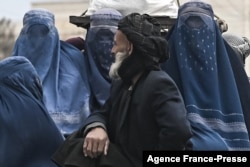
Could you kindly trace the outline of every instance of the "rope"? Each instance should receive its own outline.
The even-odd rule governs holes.
[[[180,3],[179,0],[177,0],[177,4],[179,8],[180,7]]]

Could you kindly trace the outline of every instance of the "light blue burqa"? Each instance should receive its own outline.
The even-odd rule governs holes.
[[[85,61],[81,51],[69,44],[59,39],[59,35],[57,29],[54,24],[54,15],[50,12],[44,9],[34,9],[29,11],[24,15],[23,22],[23,27],[18,38],[17,38],[12,55],[15,56],[24,56],[29,59],[37,71],[42,82],[44,93],[44,100],[49,113],[62,133],[62,134],[67,135],[78,129],[89,114],[89,102],[90,90],[85,65]]]

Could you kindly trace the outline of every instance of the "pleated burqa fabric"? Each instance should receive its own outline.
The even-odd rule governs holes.
[[[37,71],[42,82],[44,93],[44,100],[47,108],[51,116],[62,133],[63,134],[67,135],[78,129],[89,114],[89,103],[90,89],[88,83],[87,73],[85,67],[85,61],[81,51],[70,44],[60,40],[57,29],[54,24],[55,23],[54,16],[52,13],[44,9],[34,9],[29,11],[24,15],[23,22],[23,27],[16,41],[12,56],[24,56],[29,59]]]
[[[10,57],[0,61],[0,151],[0,167],[17,167],[21,166],[26,167],[56,167],[54,163],[50,160],[52,155],[63,142],[63,137],[48,113],[43,101],[43,96],[42,87],[37,72],[29,61],[24,57]]]
[[[167,37],[169,44],[170,54],[170,58],[162,67],[176,82],[183,96],[187,111],[187,116],[191,123],[194,135],[191,140],[192,141],[194,150],[250,150],[249,133],[248,134],[249,127],[246,126],[247,120],[249,123],[249,112],[250,108],[246,104],[246,98],[250,96],[245,96],[242,90],[249,91],[249,83],[242,80],[247,80],[247,76],[235,54],[229,50],[223,39],[219,29],[214,20],[214,15],[211,5],[201,2],[192,1],[184,4],[179,8],[178,17],[176,23],[169,33]]]
[[[109,70],[112,63],[114,59],[111,54],[111,50],[113,46],[113,41],[114,35],[117,29],[117,25],[122,16],[119,12],[114,9],[106,8],[97,10],[93,15],[90,16],[90,26],[87,32],[85,43],[86,48],[85,49],[84,56],[85,56],[88,70],[89,80],[90,85],[92,94],[91,99],[91,109],[93,112],[100,109],[100,108],[105,102],[109,96],[111,80],[109,76]]]

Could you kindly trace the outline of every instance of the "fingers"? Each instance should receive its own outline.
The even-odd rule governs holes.
[[[98,156],[98,152],[97,152],[99,144],[99,141],[94,140],[94,142],[92,144],[92,158],[96,158]]]
[[[102,154],[103,153],[105,155],[107,155],[108,150],[109,146],[109,140],[106,140],[100,143],[99,144],[98,150],[97,151],[98,155]]]
[[[104,151],[104,155],[107,155],[109,145],[109,141],[108,140],[105,142]]]
[[[87,157],[88,156],[87,151],[87,146],[88,144],[86,139],[85,138],[83,145],[83,152],[85,157]]]
[[[88,156],[92,158],[95,158],[101,154],[103,154],[103,152],[106,156],[109,144],[109,140],[106,132],[103,128],[97,127],[98,128],[93,128],[86,136],[84,140],[83,146],[83,150],[84,156]]]
[[[84,140],[83,148],[83,152],[85,157],[90,156],[88,157],[95,158],[102,154],[103,152],[105,156],[106,154],[107,156],[108,145],[109,147],[109,142],[108,140],[102,141],[104,140],[87,139]]]
[[[90,156],[88,157],[94,158],[94,155],[92,149],[92,145],[93,145],[91,140],[85,139],[83,146],[83,150],[84,154],[85,157]]]

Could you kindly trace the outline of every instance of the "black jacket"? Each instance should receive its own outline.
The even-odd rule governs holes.
[[[121,99],[125,92],[128,92],[128,86],[121,81],[114,81],[112,84],[110,97],[106,103],[104,109],[100,112],[92,113],[86,121],[85,123],[85,127],[94,122],[101,122],[106,126],[110,141],[116,145],[129,159],[135,166],[141,166],[142,162],[142,152],[145,150],[184,150],[187,142],[192,134],[190,125],[186,117],[186,111],[183,100],[177,87],[172,79],[165,72],[157,70],[159,71],[151,71],[142,75],[131,92],[131,96],[127,94],[127,98],[130,98],[129,105],[121,106]],[[129,109],[123,109],[127,107]]]

